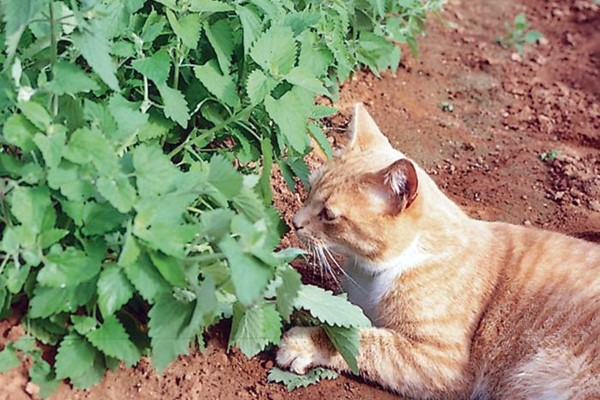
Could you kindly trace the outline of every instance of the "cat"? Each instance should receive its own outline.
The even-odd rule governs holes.
[[[345,257],[344,270],[348,277],[344,284],[349,300],[361,307],[374,326],[361,329],[358,366],[363,377],[401,395],[417,399],[520,399],[585,400],[600,399],[600,246],[557,233],[503,223],[471,219],[442,192],[421,167],[392,147],[363,106],[357,103],[348,133],[349,141],[344,152],[312,176],[312,187],[305,205],[293,218],[293,225],[300,239],[314,248],[327,248]],[[319,327],[294,327],[284,334],[276,355],[278,365],[301,374],[313,367],[322,366],[349,373],[349,367]]]

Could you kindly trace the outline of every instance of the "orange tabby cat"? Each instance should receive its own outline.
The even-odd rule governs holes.
[[[392,148],[362,105],[356,105],[350,131],[350,142],[345,153],[314,175],[312,190],[305,207],[294,216],[294,225],[299,236],[312,247],[331,249],[345,257],[344,271],[349,275],[345,285],[350,300],[363,308],[375,327],[361,329],[358,367],[364,377],[398,393],[420,399],[546,399],[550,400],[600,399],[600,246],[555,233],[497,222],[487,222],[471,219],[439,189],[431,178],[411,160]],[[350,370],[319,327],[295,327],[285,334],[277,354],[278,365],[304,374],[310,367],[323,366],[345,371]]]

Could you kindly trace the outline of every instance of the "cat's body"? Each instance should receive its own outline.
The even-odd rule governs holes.
[[[600,399],[600,246],[555,233],[501,223],[472,220],[443,194],[425,172],[391,147],[362,106],[356,106],[349,150],[316,176],[307,205],[293,218],[299,236],[314,246],[325,245],[345,256],[346,286],[350,300],[363,308],[375,327],[362,330],[358,366],[363,376],[403,395],[418,398],[460,399]],[[345,371],[349,368],[319,328],[294,328],[285,335],[277,355],[278,364],[304,373],[309,367],[326,366]]]

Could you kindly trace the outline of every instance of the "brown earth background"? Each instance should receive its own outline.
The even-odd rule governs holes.
[[[450,0],[438,18],[432,17],[427,25],[427,35],[420,41],[420,57],[414,58],[406,50],[401,67],[395,74],[385,72],[380,79],[367,72],[360,72],[343,85],[337,106],[341,113],[328,121],[329,135],[335,141],[347,125],[353,102],[363,101],[393,145],[422,165],[450,197],[475,217],[487,220],[499,220],[554,230],[600,242],[600,6],[593,0],[460,1]],[[144,359],[133,369],[121,368],[107,374],[105,380],[88,391],[73,390],[67,383],[62,383],[52,399],[257,399],[264,400],[297,399],[394,399],[399,398],[355,377],[342,377],[289,393],[282,385],[267,382],[268,371],[273,365],[273,352],[267,352],[248,360],[237,350],[226,351],[228,324],[224,323],[207,333],[207,351],[179,358],[161,376],[155,373],[148,360]],[[528,47],[523,55],[495,44],[495,39],[506,35],[505,23],[510,23],[519,12],[525,13],[533,28],[541,32],[545,38],[539,43]],[[36,398],[34,385],[28,384],[26,366],[0,375],[0,399],[18,400]],[[280,178],[273,177],[277,207],[287,221],[302,204],[302,191],[291,195]],[[0,323],[0,346],[24,333],[16,317]],[[305,281],[336,289],[332,279],[323,279],[303,262],[294,264],[302,273]],[[294,237],[285,237],[282,245],[299,245]]]

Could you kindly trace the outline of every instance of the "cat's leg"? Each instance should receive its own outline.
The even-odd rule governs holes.
[[[357,360],[361,375],[399,393],[416,397],[433,397],[445,393],[461,393],[466,384],[465,371],[468,360],[468,347],[458,343],[446,342],[435,337],[430,340],[412,340],[393,330],[378,328],[366,328],[360,330],[360,348]],[[323,366],[350,373],[348,365],[335,349],[322,329],[314,327],[296,327],[287,332],[284,336],[277,352],[277,363],[281,366],[302,374],[312,367]]]

